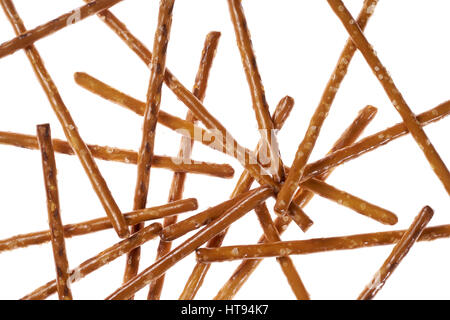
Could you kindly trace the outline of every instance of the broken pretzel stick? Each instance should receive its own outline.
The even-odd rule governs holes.
[[[56,281],[58,294],[60,300],[73,300],[69,280],[69,266],[66,253],[63,224],[62,225],[57,178],[57,171],[54,153],[52,145],[50,125],[37,125],[37,135],[41,153],[45,187],[46,192],[48,216],[48,221],[50,228],[51,240],[56,271]]]
[[[391,102],[402,118],[405,125],[420,148],[437,176],[441,181],[445,188],[448,194],[450,194],[450,173],[444,162],[434,147],[414,114],[406,102],[396,86],[392,78],[378,57],[375,51],[359,27],[355,24],[352,16],[341,0],[327,0],[329,4],[340,20],[351,37],[355,45],[362,54],[375,75],[380,82]]]
[[[68,141],[79,158],[82,165],[86,173],[90,180],[94,190],[99,198],[119,237],[127,237],[129,233],[125,220],[112,195],[93,158],[88,148],[82,139],[74,122],[58,91],[56,86],[46,68],[39,53],[35,47],[32,45],[25,49],[28,58],[42,87],[45,92],[52,107],[57,117],[61,124]],[[23,22],[20,18],[11,0],[1,0],[1,4],[17,35],[24,33],[26,29]]]
[[[392,274],[403,259],[407,255],[411,248],[423,232],[425,228],[433,216],[434,212],[429,206],[423,208],[419,215],[415,219],[410,227],[403,235],[399,242],[395,246],[391,253],[382,266],[377,272],[371,283],[365,288],[358,298],[358,300],[370,300],[374,298],[377,293],[381,290],[387,280]]]
[[[157,237],[162,228],[161,224],[155,223],[132,235],[128,238],[103,251],[94,257],[87,260],[74,269],[70,273],[70,282],[74,283],[80,280],[95,271],[120,257],[134,248],[142,245],[148,241]],[[35,290],[31,293],[22,298],[22,300],[44,300],[56,292],[56,281],[53,280]]]
[[[124,216],[128,225],[134,225],[146,221],[150,221],[176,215],[186,212],[198,209],[198,204],[196,199],[187,199],[170,203],[160,206],[139,210],[124,214]],[[0,241],[0,253],[6,251],[14,250],[20,248],[24,248],[30,246],[43,244],[51,240],[51,234],[49,230],[19,235],[6,239]],[[63,226],[64,230],[64,237],[67,238],[89,234],[113,228],[108,218],[105,217],[74,224],[70,224]]]

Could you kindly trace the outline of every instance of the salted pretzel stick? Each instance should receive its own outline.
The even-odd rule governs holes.
[[[17,37],[0,45],[0,59],[19,50],[24,49],[31,45],[35,42],[64,28],[80,21],[97,13],[109,8],[122,1],[123,0],[97,0],[95,1],[90,1],[90,3],[67,13],[33,29],[28,31],[21,31]]]
[[[133,209],[137,210],[145,208],[147,200],[150,178],[151,167],[154,149],[157,121],[161,103],[161,97],[163,81],[163,74],[165,69],[167,48],[170,37],[172,21],[172,14],[175,0],[161,0],[159,6],[158,21],[154,37],[153,50],[155,53],[152,58],[150,65],[150,77],[142,132],[142,139],[138,157],[137,170],[137,178],[134,197]],[[126,283],[138,273],[141,249],[138,247],[128,253],[123,281]],[[140,223],[132,227],[132,233],[135,233],[144,227],[144,223]]]
[[[260,260],[248,260],[241,263],[232,276],[225,284],[214,299],[217,300],[231,300],[242,286],[243,286],[254,270],[258,267]],[[336,142],[331,149],[329,153],[331,153],[355,142],[376,114],[377,109],[371,106],[368,106],[359,112],[357,117]],[[294,202],[300,207],[305,207],[314,196],[312,192],[304,189],[300,189],[300,192],[293,202]],[[274,222],[275,225],[280,235],[285,231],[290,223],[290,220],[283,217],[278,217]],[[333,167],[316,177],[321,180],[326,180],[334,169]],[[262,236],[259,241],[261,243],[266,241],[264,236]],[[197,265],[205,265],[201,264],[197,263]]]
[[[277,260],[281,267],[283,272],[287,279],[289,284],[295,295],[298,300],[309,300],[310,298],[309,294],[306,289],[296,269],[292,260],[288,257],[278,257]],[[264,231],[264,235],[268,242],[277,242],[281,241],[280,236],[275,226],[265,203],[264,203],[255,208],[258,219]]]
[[[348,161],[356,158],[362,155],[388,143],[402,136],[406,135],[409,131],[404,123],[399,123],[389,128],[362,139],[356,143],[347,147],[335,151],[324,158],[310,164],[306,167],[303,179],[309,179],[330,169],[340,165]],[[450,101],[448,101],[416,117],[420,125],[424,126],[448,116],[450,113]]]
[[[48,221],[50,228],[51,240],[56,272],[56,281],[58,294],[60,300],[73,300],[69,282],[69,266],[66,251],[63,226],[61,218],[57,178],[57,170],[52,143],[50,125],[37,125],[37,135],[41,153],[47,202],[48,217]]]
[[[206,92],[210,72],[217,49],[219,41],[221,35],[220,32],[210,32],[206,37],[194,85],[192,92],[199,100],[203,102]],[[184,188],[184,184],[186,177],[186,173],[176,172],[173,177],[168,201],[170,202],[182,199]],[[158,300],[160,299],[165,279],[165,274],[155,281],[151,283],[148,295],[148,300]],[[191,138],[183,137],[180,144],[180,147],[178,156],[183,159],[188,159],[191,157],[194,140]],[[161,240],[158,248],[156,260],[158,260],[170,252],[172,246],[171,242]],[[177,217],[175,216],[164,219],[164,227],[170,226],[177,222]],[[186,120],[194,124],[197,121],[191,111],[187,111]]]
[[[304,138],[299,146],[290,170],[285,182],[278,195],[274,210],[279,213],[285,213],[292,199],[300,181],[304,173],[305,168],[316,143],[322,127],[327,117],[332,104],[336,96],[337,92],[347,73],[351,61],[356,51],[356,49],[350,38],[346,44],[343,50],[336,66],[327,84],[321,99],[312,117]],[[373,13],[378,0],[365,0],[363,7],[358,17],[357,24],[364,30]]]
[[[392,274],[403,259],[408,253],[414,244],[421,235],[434,214],[433,210],[426,205],[414,220],[410,227],[403,235],[399,242],[396,244],[391,253],[382,266],[376,273],[372,280],[365,288],[358,298],[358,300],[372,300],[375,296],[382,288],[387,280]]]
[[[232,224],[265,200],[273,195],[273,190],[269,187],[263,186],[246,193],[246,197],[224,212],[222,216],[201,230],[195,235],[184,242],[164,257],[153,264],[138,275],[126,283],[107,298],[111,300],[120,300],[127,299],[133,295],[148,284],[153,280],[159,277],[175,264],[193,252],[198,248],[216,235],[228,228]]]
[[[155,223],[147,227],[116,244],[84,262],[70,272],[70,282],[74,283],[80,280],[95,271],[120,257],[134,248],[142,245],[148,241],[157,237],[162,228],[161,224]],[[22,298],[22,300],[44,300],[56,292],[56,281],[53,280],[35,290],[31,293]]]
[[[424,154],[438,178],[440,179],[448,194],[450,194],[450,172],[434,147],[412,111],[397,88],[391,76],[378,57],[373,48],[359,27],[355,24],[352,16],[341,0],[327,0],[329,4],[341,21],[352,39],[355,45],[360,51],[383,87],[391,102],[402,118],[404,123]]]
[[[234,170],[229,164],[217,164],[192,160],[192,163],[185,163],[186,159],[155,155],[152,161],[152,166],[156,168],[162,168],[177,172],[208,175],[223,178],[232,178],[234,175]],[[107,146],[87,145],[94,157],[103,160],[114,161],[132,164],[137,164],[137,152]],[[29,149],[39,149],[36,136],[0,131],[0,144],[9,145]],[[55,152],[61,153],[69,155],[75,155],[68,142],[57,139],[52,140]]]
[[[315,179],[310,179],[301,184],[302,188],[305,188],[323,197],[353,210],[359,213],[375,220],[383,224],[394,225],[398,222],[397,216],[393,213],[387,210],[372,204],[366,201],[356,197],[346,192],[329,185],[322,181]]]
[[[249,259],[244,262],[259,261],[264,258],[269,258],[293,255],[303,255],[328,252],[340,250],[352,250],[380,246],[393,245],[399,243],[402,238],[407,232],[407,230],[399,230],[397,231],[392,231],[353,235],[346,236],[292,241],[285,241],[274,243],[263,243],[254,245],[240,246],[232,246],[217,248],[201,248],[197,250],[197,259],[202,263],[207,263],[240,260],[241,259]],[[417,241],[432,241],[450,237],[450,225],[440,225],[426,228],[420,236]]]
[[[124,216],[128,225],[134,225],[146,221],[154,220],[163,218],[198,209],[198,204],[196,199],[186,199],[155,207],[139,210],[124,214]],[[6,251],[14,250],[20,248],[24,248],[30,246],[43,244],[51,240],[51,235],[49,230],[19,235],[6,239],[0,241],[0,253]],[[70,224],[63,226],[64,230],[64,237],[67,238],[89,234],[113,228],[108,218],[105,217],[74,224]]]
[[[180,297],[181,300],[193,300],[204,280],[209,269],[210,265],[197,263],[188,280]],[[273,115],[273,122],[277,131],[282,128],[294,105],[294,101],[291,97],[287,96],[280,101]],[[249,190],[254,181],[252,177],[248,172],[244,171],[241,176],[230,198],[233,199],[237,197],[241,194]],[[313,222],[299,209],[296,214],[291,215],[292,219],[297,222],[300,227],[306,232]],[[220,247],[228,231],[224,231],[209,241],[206,247]],[[260,142],[256,148],[256,154],[258,154],[261,146]],[[291,209],[288,213],[295,213]]]
[[[279,189],[277,184],[257,162],[250,151],[239,144],[226,129],[204,106],[166,67],[164,75],[164,81],[169,89],[189,108],[196,118],[204,124],[206,128],[220,136],[223,140],[217,139],[223,149],[226,149],[229,154],[237,159],[251,174],[261,185],[271,185],[275,191]],[[102,21],[108,25],[148,67],[152,59],[152,54],[141,41],[136,38],[127,28],[123,23],[108,10],[105,10],[97,14]]]
[[[56,87],[50,75],[46,69],[38,51],[33,45],[24,49],[39,81],[48,98],[49,101],[57,117],[61,124],[68,141],[79,158],[84,169],[91,182],[92,186],[100,200],[117,233],[121,237],[127,237],[129,233],[125,220],[120,211],[88,148],[82,139],[75,124]],[[1,4],[17,35],[25,33],[26,29],[15,8],[11,0],[1,0]]]
[[[238,47],[240,52],[241,58],[249,87],[253,106],[262,140],[262,144],[265,146],[264,150],[268,151],[269,158],[268,159],[274,169],[271,170],[274,176],[274,180],[278,183],[283,182],[285,178],[284,166],[280,154],[278,142],[276,136],[275,127],[270,114],[266,98],[265,91],[258,68],[255,54],[253,48],[250,31],[249,31],[244,11],[241,4],[241,0],[228,0],[228,4],[232,22],[234,27]],[[266,158],[268,154],[260,154]]]

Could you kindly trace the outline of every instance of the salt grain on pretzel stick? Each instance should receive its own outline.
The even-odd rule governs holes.
[[[397,88],[387,70],[381,62],[373,48],[368,41],[359,27],[354,22],[353,18],[341,0],[327,0],[331,7],[343,24],[353,41],[355,45],[360,51],[383,87],[393,105],[400,115],[409,131],[424,154],[438,178],[440,179],[448,194],[450,194],[450,172],[429,139],[412,111]]]
[[[138,157],[137,172],[137,178],[134,197],[134,202],[133,209],[137,210],[145,208],[147,200],[150,178],[150,174],[154,148],[157,122],[161,101],[162,86],[167,54],[167,49],[170,37],[172,21],[172,14],[175,0],[161,0],[159,6],[158,22],[155,33],[153,48],[155,53],[152,58],[150,65],[150,78],[147,96],[147,100],[142,131],[142,139]],[[138,247],[131,251],[127,256],[124,278],[124,284],[138,273],[140,256],[140,248]],[[132,226],[132,234],[145,227],[143,223]]]
[[[433,216],[434,212],[429,206],[423,208],[419,215],[415,219],[410,227],[403,235],[400,241],[395,246],[392,252],[379,270],[378,270],[370,284],[366,286],[362,293],[359,295],[358,300],[370,300],[374,298],[377,293],[381,290],[387,280],[392,274],[403,259],[407,255],[411,248],[418,239]]]
[[[17,37],[0,45],[0,59],[15,52],[21,49],[24,49],[39,40],[55,32],[80,21],[95,14],[111,7],[124,0],[98,0],[94,1],[90,1],[90,3],[74,10],[35,28],[28,31],[21,31]]]
[[[244,198],[229,209],[223,213],[221,217],[214,221],[204,228],[200,230],[197,234],[187,240],[164,257],[146,269],[138,275],[126,283],[106,299],[119,300],[127,299],[133,295],[152,281],[158,278],[174,265],[181,260],[193,252],[198,248],[216,235],[225,230],[233,223],[239,219],[269,197],[273,196],[273,191],[271,187],[263,186],[248,192]]]
[[[304,173],[305,167],[309,159],[319,135],[322,127],[341,84],[344,79],[349,67],[351,61],[356,51],[356,49],[350,38],[347,42],[329,81],[326,87],[318,106],[315,111],[303,140],[300,144],[296,153],[295,158],[285,182],[278,195],[274,210],[279,213],[285,213],[291,202],[300,181]],[[365,0],[363,7],[356,23],[363,29],[364,29],[373,13],[378,0]]]
[[[60,300],[73,300],[69,280],[69,266],[66,253],[63,224],[61,219],[57,178],[57,171],[54,153],[52,145],[50,125],[37,125],[37,135],[41,152],[47,203],[48,217],[48,221],[50,228],[51,240],[56,271],[56,284],[59,297]]]
[[[155,155],[152,161],[152,166],[156,168],[162,168],[177,172],[208,175],[223,178],[232,178],[234,175],[234,170],[229,164],[217,164],[192,160],[192,163],[185,163],[182,158],[176,158],[172,157]],[[87,145],[94,157],[103,160],[121,162],[131,164],[137,164],[137,152],[107,146]],[[0,144],[9,145],[29,149],[39,149],[36,136],[0,131]],[[61,153],[69,155],[74,155],[73,150],[68,142],[57,139],[52,140],[55,152]]]
[[[304,255],[329,252],[341,250],[352,250],[380,246],[393,245],[399,243],[402,238],[407,232],[407,230],[392,231],[324,238],[290,241],[285,241],[274,243],[263,243],[254,245],[240,246],[230,246],[218,248],[201,248],[197,250],[197,259],[202,263],[206,263],[230,261],[245,259],[250,259],[243,262],[261,261],[260,259],[286,256],[291,255]],[[450,225],[441,225],[424,229],[417,241],[433,241],[439,239],[446,239],[450,238]]]
[[[196,118],[202,122],[207,128],[223,139],[217,139],[224,152],[227,152],[241,163],[261,185],[271,185],[275,191],[279,189],[277,184],[257,162],[250,150],[246,149],[237,143],[237,142],[221,123],[215,118],[209,112],[197,98],[166,68],[164,75],[164,81],[170,90],[189,108]],[[123,23],[108,10],[105,10],[98,14],[101,20],[109,26],[146,65],[149,66],[152,58],[152,54],[141,41],[136,38],[127,28]]]
[[[157,237],[162,228],[161,224],[155,223],[130,236],[130,237],[116,244],[84,262],[70,272],[70,280],[72,283],[80,280],[88,275],[118,258],[133,249],[144,244],[148,241]],[[22,298],[22,300],[43,300],[56,292],[56,282],[53,280],[35,290],[31,293]]]
[[[232,276],[221,289],[214,299],[217,300],[230,300],[235,296],[239,289],[243,286],[254,270],[258,267],[260,260],[249,260],[241,263]],[[331,153],[355,142],[376,114],[377,109],[371,106],[368,106],[359,112],[358,116],[336,142],[330,151]],[[300,193],[295,197],[293,202],[297,204],[300,207],[305,207],[309,202],[313,198],[314,194],[308,190],[300,189]],[[280,235],[286,230],[291,220],[278,217],[274,222],[275,225]],[[334,168],[328,170],[316,177],[321,180],[326,180],[332,172]],[[262,236],[259,242],[264,242],[266,237]],[[198,266],[203,264],[197,264]]]
[[[237,42],[250,91],[258,125],[262,139],[263,149],[270,154],[259,154],[270,161],[275,181],[279,183],[283,182],[285,177],[284,166],[281,158],[274,125],[269,111],[264,88],[258,68],[255,55],[253,48],[250,32],[247,26],[246,18],[241,4],[241,0],[228,0],[229,9],[236,36]]]
[[[124,216],[128,225],[134,225],[146,221],[159,219],[198,209],[198,204],[196,199],[187,199],[170,203],[160,206],[139,210],[124,214]],[[6,251],[14,250],[20,248],[24,248],[30,246],[43,244],[51,240],[51,235],[49,230],[42,231],[14,236],[8,239],[0,240],[0,253]],[[89,234],[113,228],[108,218],[105,217],[74,224],[70,224],[63,226],[64,230],[64,237],[67,238]]]
[[[209,265],[197,263],[187,282],[183,291],[179,298],[182,300],[193,300],[203,282],[209,269]],[[277,131],[282,128],[294,105],[294,101],[291,97],[287,96],[280,101],[273,115],[273,122]],[[230,198],[234,199],[243,193],[249,190],[254,181],[252,177],[248,172],[244,171],[241,176]],[[301,211],[297,210],[295,215],[292,209],[290,210],[291,216],[305,232],[314,223]],[[220,247],[227,233],[228,232],[224,231],[209,241],[207,245],[209,247]],[[256,155],[260,151],[261,143],[256,148]]]
[[[192,92],[201,101],[203,101],[205,96],[210,72],[217,49],[219,41],[221,35],[220,32],[210,32],[206,37],[197,74]],[[186,174],[182,172],[176,172],[173,177],[168,201],[170,202],[182,199],[184,188],[184,183],[186,179]],[[151,283],[148,295],[148,300],[158,300],[160,299],[165,278],[165,274],[155,281]],[[183,137],[180,146],[179,157],[185,161],[190,159],[194,142],[193,138]],[[170,242],[161,240],[159,246],[156,260],[157,260],[169,253],[172,247]],[[177,222],[177,217],[175,216],[164,219],[164,227],[170,226]],[[187,113],[186,120],[195,124],[196,120],[195,117],[190,110]]]
[[[301,184],[301,187],[309,190],[323,197],[353,210],[359,213],[375,220],[383,224],[394,225],[398,222],[397,216],[393,213],[354,196],[331,186],[322,181],[315,179],[310,179]]]
[[[88,148],[82,139],[74,122],[59,93],[50,75],[46,69],[38,51],[35,47],[31,45],[25,49],[25,51],[39,81],[48,98],[49,101],[57,117],[61,124],[68,141],[79,158],[82,165],[92,185],[116,231],[120,237],[127,237],[129,233],[125,220],[118,207]],[[11,0],[1,0],[1,4],[16,33],[19,35],[27,31],[15,8]]]
[[[295,295],[298,300],[309,300],[310,298],[309,294],[306,289],[296,269],[292,260],[288,257],[278,257],[277,260],[281,267],[283,272],[287,279],[289,284]],[[276,229],[266,205],[264,203],[255,208],[256,214],[263,229],[265,237],[268,242],[277,242],[281,241],[280,235]]]
[[[362,139],[358,142],[349,146],[335,151],[324,158],[310,164],[306,167],[303,179],[308,179],[327,171],[348,161],[356,158],[362,155],[388,143],[404,135],[408,134],[408,129],[404,123],[400,123],[389,128]],[[417,116],[417,121],[423,126],[442,119],[450,114],[450,100],[432,109]]]

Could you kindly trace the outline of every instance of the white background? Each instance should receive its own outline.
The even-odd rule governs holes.
[[[291,95],[296,101],[295,108],[279,136],[282,156],[289,165],[347,38],[344,28],[325,1],[303,0],[244,0],[244,6],[269,104],[272,110],[282,96]],[[86,142],[137,150],[141,139],[141,119],[129,111],[111,104],[78,87],[73,80],[73,72],[84,71],[137,98],[145,100],[149,76],[148,68],[96,17],[92,17],[38,42],[37,46]],[[436,210],[431,225],[450,223],[448,195],[409,135],[340,167],[327,182],[394,212],[400,217],[396,227],[384,226],[318,196],[304,209],[316,223],[306,235],[293,223],[282,239],[303,239],[407,228],[422,207],[429,204]],[[450,99],[450,44],[448,40],[450,3],[446,0],[397,0],[380,2],[367,29],[367,35],[409,104],[417,114]],[[178,0],[175,5],[172,34],[168,52],[167,65],[188,88],[192,87],[206,33],[213,30],[222,31],[222,36],[210,79],[205,105],[238,139],[240,143],[252,149],[259,139],[250,97],[225,0]],[[17,234],[48,229],[47,216],[39,152],[0,145],[0,239]],[[292,257],[313,299],[355,299],[390,252],[392,247],[375,248]],[[54,138],[65,137],[22,51],[0,60],[0,130],[34,134],[36,124],[50,122]],[[311,160],[319,159],[364,106],[371,104],[379,108],[378,114],[364,135],[379,131],[401,120],[361,55],[357,53],[326,122]],[[450,240],[439,240],[434,242],[416,244],[376,298],[386,299],[417,298],[449,298]],[[0,254],[0,299],[17,299],[55,277],[50,244]],[[102,217],[104,213],[76,157],[57,155],[63,223],[72,223]],[[242,170],[236,161],[197,144],[192,155],[195,159],[232,164],[236,171],[235,179],[229,180],[193,175],[188,176],[185,197],[198,197],[201,209],[220,203],[228,198]],[[275,259],[266,259],[236,296],[241,299],[290,299],[294,297]],[[126,0],[112,9],[135,35],[151,49],[157,16],[158,0]],[[72,286],[76,299],[103,299],[121,285],[125,260],[121,258]],[[82,0],[15,0],[17,8],[28,28],[39,25],[83,4]],[[97,161],[121,209],[125,212],[131,210],[136,176],[135,166]],[[112,230],[67,240],[69,265],[73,267],[119,241]],[[168,271],[163,299],[177,299],[196,261],[192,255]],[[261,229],[253,212],[231,227],[226,244],[252,244],[260,237]],[[214,264],[197,298],[212,299],[239,262]],[[172,175],[169,171],[154,169],[151,175],[149,206],[166,203]],[[425,128],[444,161],[450,164],[449,123],[447,119]],[[180,137],[163,127],[158,125],[156,154],[177,155]],[[164,87],[162,109],[183,118],[187,109]],[[154,261],[157,241],[144,245],[141,266],[146,268]],[[14,32],[2,12],[0,18],[0,43],[13,38]],[[362,5],[363,0],[346,0],[355,17]],[[138,293],[137,298],[146,298],[147,289]]]

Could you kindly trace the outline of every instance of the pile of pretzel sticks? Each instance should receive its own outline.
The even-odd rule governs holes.
[[[106,299],[133,299],[136,292],[148,287],[148,300],[160,299],[166,271],[194,252],[197,262],[179,299],[194,299],[208,272],[211,262],[244,260],[214,299],[232,299],[264,258],[275,257],[297,299],[308,300],[310,296],[290,256],[335,250],[344,250],[394,244],[392,252],[357,298],[372,300],[416,241],[427,241],[450,237],[450,224],[426,228],[433,215],[433,209],[425,205],[407,230],[295,241],[282,241],[281,235],[292,221],[305,233],[314,223],[303,210],[314,195],[329,199],[362,215],[386,225],[395,225],[399,219],[394,213],[326,183],[328,177],[336,167],[408,134],[412,136],[446,191],[450,194],[450,172],[422,128],[441,119],[450,114],[450,100],[419,115],[413,113],[363,32],[376,7],[378,0],[365,0],[358,17],[353,17],[341,0],[326,0],[350,36],[340,56],[290,167],[286,166],[280,155],[276,133],[282,128],[294,105],[293,99],[287,96],[280,101],[274,112],[270,114],[244,11],[240,0],[227,0],[261,138],[254,151],[244,148],[203,104],[209,76],[220,37],[220,32],[210,32],[206,38],[194,87],[191,92],[165,67],[175,0],[160,0],[158,20],[152,52],[138,39],[107,9],[124,0],[84,0],[87,4],[31,30],[27,30],[11,0],[0,0],[3,9],[16,34],[15,38],[0,45],[0,59],[23,49],[63,129],[67,141],[52,139],[50,125],[38,125],[36,136],[0,131],[0,144],[40,150],[47,201],[49,230],[19,235],[0,241],[0,252],[51,242],[55,264],[56,278],[26,295],[22,299],[45,299],[56,292],[61,300],[72,300],[71,284],[123,255],[127,256],[123,284]],[[96,14],[150,69],[147,100],[140,101],[85,73],[75,73],[75,83],[90,92],[143,116],[142,139],[138,152],[110,147],[85,144],[34,43],[72,24],[80,22]],[[325,157],[310,163],[310,157],[340,86],[357,51],[361,53],[404,122],[358,140],[377,112],[372,105],[362,109],[356,118],[342,134]],[[55,152],[77,156],[83,167],[105,211],[104,218],[63,226],[60,213]],[[183,189],[187,173],[230,179],[235,171],[228,165],[190,160],[195,141],[237,159],[244,170],[228,200],[178,222],[178,215],[198,209],[197,199],[183,199]],[[137,178],[132,212],[124,213],[120,210],[94,159],[137,164]],[[106,230],[114,229],[121,241],[74,268],[69,268],[64,239]],[[257,244],[224,247],[222,244],[231,225],[254,209],[264,233]],[[162,168],[174,171],[168,204],[147,208],[151,168]],[[155,136],[158,132],[158,122],[182,135],[179,154],[175,157],[154,155]],[[160,110],[162,87],[164,83],[189,110],[184,120]],[[140,246],[153,239],[158,239],[159,243],[156,262],[140,271]],[[277,216],[274,221],[265,201],[270,198],[276,199],[274,211]],[[185,241],[173,249],[171,242],[183,237]],[[165,219],[161,222],[145,226],[145,221]]]

